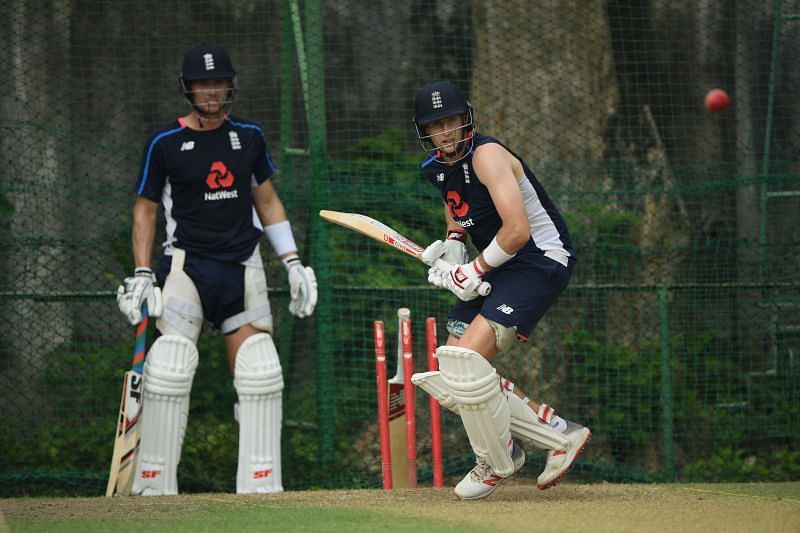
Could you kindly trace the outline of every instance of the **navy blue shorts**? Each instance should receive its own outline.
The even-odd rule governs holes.
[[[558,262],[540,254],[523,254],[502,266],[487,273],[484,280],[492,284],[491,294],[466,302],[459,299],[449,314],[449,318],[470,324],[478,314],[488,319],[507,327],[516,327],[518,337],[525,342],[536,325],[568,285],[575,260],[570,259],[567,268]]]
[[[244,282],[245,266],[239,263],[224,262],[192,255],[186,254],[183,270],[193,281],[200,297],[204,318],[212,323],[219,329],[224,320],[245,311],[244,290]],[[155,273],[159,286],[163,287],[171,268],[172,257],[165,255],[160,262]]]

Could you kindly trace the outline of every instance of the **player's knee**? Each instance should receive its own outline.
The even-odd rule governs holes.
[[[281,366],[277,351],[271,336],[267,333],[258,333],[247,338],[238,349],[234,369],[234,385],[240,397],[251,395],[263,395],[283,391],[283,379]]]
[[[512,326],[513,327],[504,326],[492,320],[487,319],[488,323],[494,332],[496,345],[498,351],[505,351],[511,347],[516,339],[516,328]]]
[[[162,335],[155,341],[150,350],[144,364],[144,389],[146,394],[155,394],[169,396],[188,396],[190,392],[193,378],[199,359],[197,349],[191,341],[181,336],[169,335]]]

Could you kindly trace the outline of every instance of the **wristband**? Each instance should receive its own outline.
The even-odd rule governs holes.
[[[295,264],[303,265],[299,256],[295,254],[281,259],[287,271]]]
[[[264,227],[264,233],[277,255],[280,256],[290,252],[297,252],[297,247],[293,235],[290,223],[286,220],[281,222]]]
[[[517,254],[508,254],[501,248],[497,242],[497,237],[495,237],[487,247],[483,250],[482,254],[484,262],[491,268],[495,268],[500,266],[513,258]]]
[[[464,276],[471,277],[475,277],[482,278],[486,273],[481,267],[477,259],[478,258],[460,267],[461,271]],[[465,281],[463,280],[457,280],[460,281]]]
[[[446,236],[446,240],[456,240],[466,244],[467,236],[467,232],[462,228],[453,228],[448,230]]]

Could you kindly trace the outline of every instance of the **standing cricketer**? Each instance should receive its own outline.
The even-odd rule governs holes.
[[[189,113],[154,131],[146,142],[135,187],[132,240],[136,271],[118,290],[118,306],[132,325],[141,321],[140,306],[144,300],[155,317],[158,336],[148,353],[143,370],[144,394],[140,450],[135,468],[132,495],[161,495],[178,494],[177,471],[188,415],[190,390],[198,360],[196,345],[205,319],[222,332],[238,401],[234,411],[240,427],[237,493],[281,492],[282,369],[271,335],[272,320],[259,244],[264,234],[287,269],[291,298],[289,312],[300,318],[312,315],[318,298],[314,270],[302,265],[284,207],[270,179],[276,172],[260,125],[228,114],[237,94],[236,72],[225,49],[205,42],[189,50],[184,56],[179,77],[180,89],[190,107]],[[166,223],[165,253],[155,272],[150,268],[158,206],[163,206]]]

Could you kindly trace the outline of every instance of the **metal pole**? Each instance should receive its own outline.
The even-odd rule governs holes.
[[[315,313],[315,322],[317,329],[317,408],[319,435],[319,453],[321,469],[327,474],[325,484],[334,487],[338,482],[335,465],[335,407],[336,397],[333,385],[335,377],[334,354],[334,331],[332,313],[334,299],[330,277],[330,263],[327,244],[327,225],[317,214],[329,199],[327,169],[327,133],[323,33],[324,5],[318,0],[305,1],[305,48],[303,52],[305,61],[300,63],[301,80],[304,79],[310,145],[312,193],[309,220],[311,228],[311,243],[312,255],[318,280],[319,294],[319,304]]]
[[[760,211],[759,224],[759,253],[761,257],[759,264],[759,280],[764,281],[764,255],[766,251],[766,219],[769,190],[767,183],[767,177],[769,170],[774,107],[774,98],[777,70],[778,55],[780,46],[780,29],[783,21],[782,12],[782,0],[774,0],[772,47],[768,87],[768,97],[766,113],[765,136],[761,169],[760,184],[761,193],[759,207]]]
[[[674,394],[672,378],[672,372],[671,355],[669,343],[669,325],[668,292],[666,287],[660,287],[657,292],[660,328],[661,366],[661,400],[663,449],[664,457],[664,470],[668,481],[675,481],[674,449],[674,417],[673,400]]]

